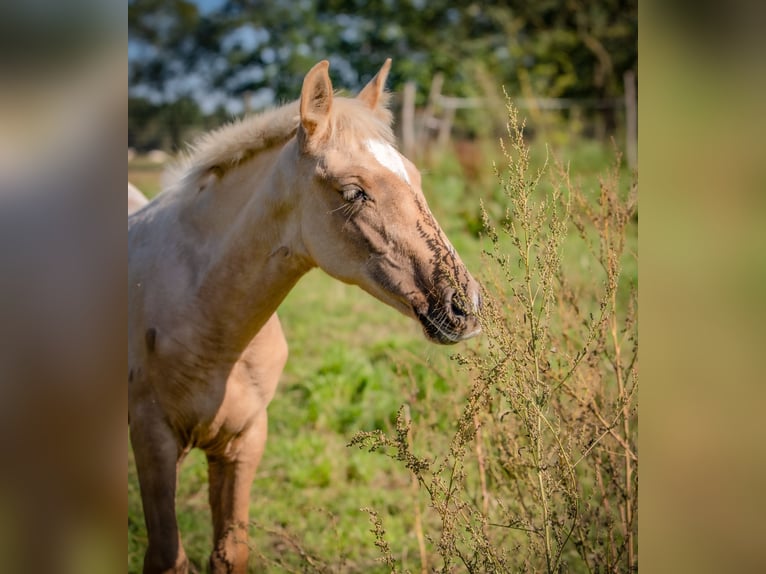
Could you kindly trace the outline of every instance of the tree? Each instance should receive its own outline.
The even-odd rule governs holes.
[[[188,93],[219,93],[234,99],[248,91],[261,103],[295,98],[306,70],[319,59],[330,58],[332,79],[339,85],[358,90],[372,75],[387,56],[396,60],[389,85],[396,90],[405,80],[416,80],[424,93],[436,71],[445,73],[445,92],[457,95],[479,95],[481,91],[476,74],[488,73],[497,86],[504,85],[514,94],[525,90],[540,96],[600,98],[617,96],[622,92],[622,73],[637,64],[637,0],[585,2],[581,0],[542,0],[533,3],[518,1],[491,4],[462,0],[306,0],[294,2],[263,2],[259,0],[225,0],[219,12],[203,16],[192,0],[134,0],[129,3],[129,27],[133,56],[131,60],[131,86],[141,87],[157,99],[169,100]]]
[[[128,145],[142,151],[147,151],[153,149],[167,149],[176,151],[182,149],[183,145],[193,137],[195,133],[201,130],[207,123],[197,102],[188,95],[171,102],[156,104],[144,98],[129,98],[128,128]]]

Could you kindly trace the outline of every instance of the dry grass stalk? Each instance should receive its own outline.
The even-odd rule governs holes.
[[[428,564],[442,572],[590,571],[637,571],[637,486],[638,482],[637,429],[638,347],[635,286],[624,285],[621,273],[626,254],[626,238],[632,233],[637,207],[637,185],[621,191],[620,161],[603,177],[597,193],[584,191],[570,181],[568,168],[556,162],[533,171],[518,112],[508,104],[508,139],[500,142],[505,164],[494,168],[506,202],[504,216],[497,222],[481,207],[488,242],[483,317],[484,345],[477,353],[454,355],[473,385],[457,407],[458,416],[449,450],[418,454],[413,445],[441,444],[401,410],[394,437],[380,432],[358,434],[351,444],[382,451],[402,462],[429,497],[432,521],[423,520],[416,508],[417,529],[433,527],[424,538],[433,541]],[[578,271],[563,256],[566,249],[580,249],[588,264]],[[381,543],[382,532],[377,527],[374,534],[388,566],[396,568],[389,548]]]

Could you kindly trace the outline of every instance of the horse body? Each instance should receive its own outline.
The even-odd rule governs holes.
[[[210,563],[212,572],[246,572],[249,490],[267,438],[267,408],[287,358],[287,345],[275,310],[300,277],[316,265],[338,279],[358,285],[387,304],[420,321],[426,336],[436,343],[453,343],[478,333],[479,289],[430,213],[422,194],[418,170],[394,149],[383,88],[389,61],[355,100],[333,96],[325,61],[314,67],[305,78],[300,100],[249,122],[222,128],[192,153],[176,184],[129,218],[129,406],[130,428],[149,537],[144,572],[186,572],[188,567],[178,531],[174,505],[177,468],[189,448],[201,447],[208,457],[215,544]]]

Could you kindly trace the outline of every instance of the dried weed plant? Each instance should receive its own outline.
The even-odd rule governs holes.
[[[626,253],[626,241],[637,212],[637,184],[634,179],[628,192],[621,191],[620,158],[600,182],[599,193],[585,192],[571,182],[567,167],[555,162],[533,171],[517,112],[508,100],[507,140],[500,143],[506,165],[494,169],[507,204],[503,218],[495,223],[481,206],[488,243],[483,316],[483,345],[478,351],[453,356],[473,383],[459,406],[459,416],[448,449],[429,449],[429,428],[412,422],[407,405],[399,411],[395,435],[378,432],[357,433],[350,444],[386,453],[405,466],[427,498],[430,520],[417,509],[414,523],[420,546],[420,572],[637,572],[637,515],[638,481],[637,423],[638,353],[636,286],[621,284],[621,263],[636,253]],[[404,571],[394,557],[379,515],[366,508],[371,517],[374,537],[390,572]],[[561,256],[579,240],[583,258],[590,258],[590,271],[578,271]]]

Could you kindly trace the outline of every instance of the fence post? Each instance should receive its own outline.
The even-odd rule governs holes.
[[[405,156],[411,157],[414,151],[415,143],[415,130],[414,126],[415,104],[416,87],[414,82],[409,81],[404,85],[402,104],[402,150]]]
[[[252,95],[252,91],[247,90],[242,93],[244,112],[245,115],[250,114],[252,110],[251,101]]]
[[[632,169],[637,168],[637,91],[635,73],[633,70],[629,70],[624,73],[625,106],[626,114],[626,152],[628,165]]]
[[[452,125],[454,120],[456,109],[454,106],[450,106],[445,109],[444,115],[441,121],[437,138],[437,142],[440,147],[444,147],[449,141],[452,129]]]
[[[436,103],[441,94],[441,91],[444,79],[444,76],[440,71],[433,76],[425,109],[422,116],[422,123],[419,138],[419,144],[421,149],[425,149],[429,143],[432,135],[430,130],[434,128],[435,118],[435,111]]]

